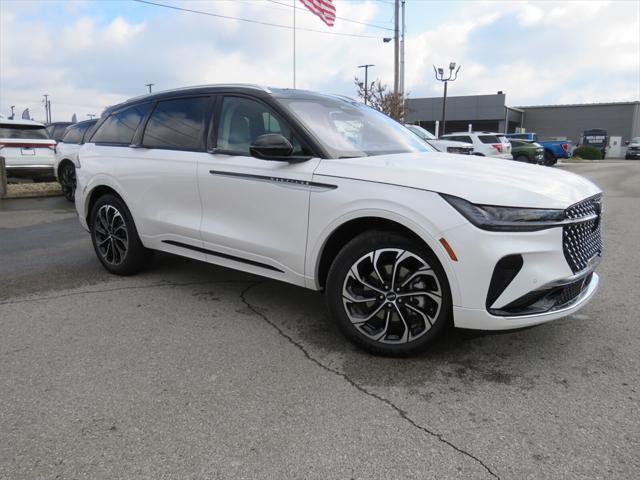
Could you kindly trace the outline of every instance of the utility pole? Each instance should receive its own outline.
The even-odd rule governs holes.
[[[360,68],[364,68],[365,70],[364,91],[364,102],[365,106],[367,104],[368,94],[368,71],[369,67],[371,67],[376,66],[373,64],[364,64],[366,65],[361,65],[357,67]]]
[[[152,83],[149,83],[144,85],[148,87],[148,93],[152,93],[152,86],[156,85]]]
[[[444,82],[444,92],[442,114],[442,125],[441,134],[446,134],[446,107],[447,89],[447,85],[449,81],[456,81],[461,65],[456,69],[456,62],[450,62],[449,67],[449,73],[447,78],[444,77],[444,69],[433,66],[436,80]]]
[[[400,47],[400,63],[399,88],[399,92],[402,97],[404,97],[405,89],[405,0],[401,0],[401,24]]]
[[[400,0],[395,0],[394,7],[394,94],[398,96],[399,90],[399,19],[399,14]]]

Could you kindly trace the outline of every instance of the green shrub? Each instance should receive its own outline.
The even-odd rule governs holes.
[[[583,159],[592,160],[599,160],[603,159],[602,150],[596,147],[585,145],[575,148],[573,154],[574,157],[578,157]]]

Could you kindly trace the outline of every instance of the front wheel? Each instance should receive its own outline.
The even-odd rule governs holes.
[[[329,312],[346,336],[358,346],[374,354],[393,356],[407,356],[424,350],[450,321],[451,309],[451,294],[445,273],[436,257],[427,247],[401,234],[393,232],[371,231],[357,236],[342,249],[334,261],[328,273],[326,295]]]
[[[76,177],[75,166],[67,161],[60,167],[58,176],[62,191],[64,196],[68,201],[73,202],[74,200],[76,185]]]
[[[101,263],[109,272],[119,275],[129,275],[137,273],[146,266],[151,256],[151,251],[144,247],[139,237],[132,217],[125,203],[118,196],[107,194],[98,199],[92,209],[90,219],[91,237],[96,254]]]
[[[544,165],[551,166],[557,163],[557,160],[554,154],[547,150],[545,150],[544,155]]]

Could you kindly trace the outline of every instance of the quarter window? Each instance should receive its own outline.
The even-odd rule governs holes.
[[[239,97],[224,97],[218,126],[217,147],[220,151],[250,156],[250,145],[261,135],[273,133],[282,135],[290,141],[293,147],[292,155],[304,155],[308,152],[301,144],[281,117],[265,104],[250,99]]]
[[[200,151],[204,150],[204,143],[203,136],[205,115],[209,101],[209,97],[198,97],[196,98],[187,98],[164,101],[159,102],[151,115],[146,127],[143,139],[143,146],[151,148],[160,148],[182,150],[193,150]]]
[[[78,127],[72,127],[67,130],[61,141],[64,143],[73,144],[77,144],[81,143],[82,133]]]
[[[141,121],[150,109],[151,104],[147,103],[133,106],[112,114],[103,123],[96,131],[91,140],[93,143],[102,143],[124,145],[131,145],[135,133]]]

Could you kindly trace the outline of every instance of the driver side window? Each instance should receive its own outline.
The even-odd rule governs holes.
[[[290,141],[293,147],[293,155],[303,155],[306,151],[301,144],[293,135],[290,128],[283,121],[270,107],[257,101],[241,97],[228,96],[223,98],[217,135],[217,150],[245,156],[250,156],[250,145],[261,135],[273,133],[282,135]]]

